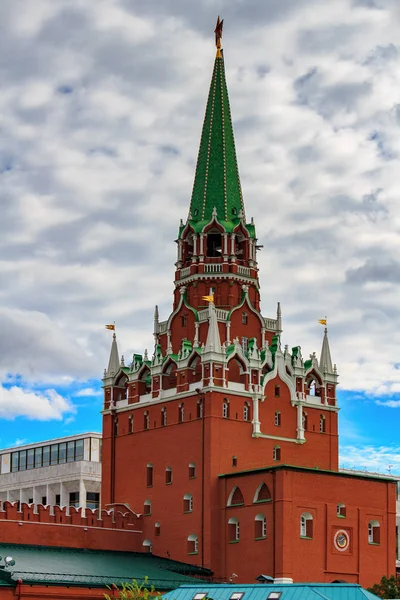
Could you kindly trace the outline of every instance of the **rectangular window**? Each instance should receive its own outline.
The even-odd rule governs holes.
[[[74,441],[70,441],[67,445],[67,462],[73,462],[75,458],[75,445]]]
[[[99,493],[91,492],[87,492],[86,497],[86,502],[87,508],[94,509],[98,509],[99,507],[99,499],[100,495]]]
[[[193,600],[203,600],[208,596],[208,592],[206,593],[197,593],[193,596]]]
[[[29,470],[34,468],[35,450],[36,449],[29,449],[27,452],[27,469]]]
[[[232,593],[229,600],[241,600],[244,595],[244,592],[234,592],[236,593]]]
[[[41,503],[44,507],[47,503],[47,496],[43,496],[41,499]]]
[[[276,446],[273,451],[273,460],[278,461],[282,460],[281,459],[281,451],[280,447]]]
[[[84,459],[84,440],[82,439],[78,440],[76,440],[75,445],[75,459],[76,461],[80,461]]]
[[[280,387],[279,385],[275,385],[275,397],[280,397]]]
[[[246,355],[248,344],[248,338],[246,337],[242,337],[242,347],[243,353],[245,353]]]
[[[55,505],[60,506],[61,504],[61,496],[60,494],[56,494],[55,497]]]
[[[50,462],[50,446],[46,446],[44,447],[43,448],[43,467],[48,466],[49,466]]]
[[[59,444],[59,463],[62,464],[66,463],[67,445],[65,442]]]
[[[35,449],[35,468],[39,468],[42,467],[43,448],[41,447]]]
[[[57,465],[58,463],[58,444],[55,444],[51,446],[51,465]]]
[[[166,484],[171,484],[172,482],[172,469],[167,467],[165,475],[165,480]]]
[[[232,467],[236,467],[237,465],[237,458],[236,456],[232,456]]]
[[[152,487],[153,485],[153,466],[149,465],[148,464],[146,471],[147,487]]]
[[[72,507],[78,508],[79,506],[79,492],[70,492],[69,497],[69,506],[74,506]]]
[[[13,472],[17,472],[19,467],[19,452],[15,452],[11,454],[13,455],[12,456],[11,471]]]
[[[29,498],[28,500],[28,504],[33,504],[33,498]]]
[[[19,470],[22,471],[26,470],[26,466],[27,454],[26,450],[24,450],[19,452]]]

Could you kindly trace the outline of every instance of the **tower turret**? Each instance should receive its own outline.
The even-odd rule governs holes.
[[[332,375],[334,373],[333,368],[330,350],[328,336],[328,331],[327,326],[325,326],[320,358],[319,365],[322,372]]]
[[[113,334],[113,338],[110,353],[109,361],[107,371],[107,377],[114,377],[118,372],[120,367],[120,363],[117,343],[115,331]]]

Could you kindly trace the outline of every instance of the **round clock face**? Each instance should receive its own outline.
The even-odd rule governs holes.
[[[339,551],[344,551],[348,549],[349,545],[349,541],[350,541],[348,532],[343,530],[338,530],[335,534],[334,538],[334,542],[335,548]]]

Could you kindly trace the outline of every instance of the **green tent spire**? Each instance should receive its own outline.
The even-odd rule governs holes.
[[[218,17],[217,26],[215,31],[217,51],[207,104],[198,157],[190,207],[189,220],[196,230],[212,219],[214,207],[217,212],[217,218],[229,230],[238,223],[240,217],[245,218],[243,201],[236,155],[234,138],[225,73],[223,54],[221,49],[222,23]]]

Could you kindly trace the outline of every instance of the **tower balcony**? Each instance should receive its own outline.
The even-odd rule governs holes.
[[[221,259],[212,258],[212,259],[206,258],[204,262],[194,263],[181,267],[178,266],[176,273],[176,282],[180,282],[205,276],[216,277],[221,276],[226,277],[230,275],[251,280],[258,280],[258,270],[255,262],[253,265],[250,261],[243,264],[246,261],[225,262]]]

